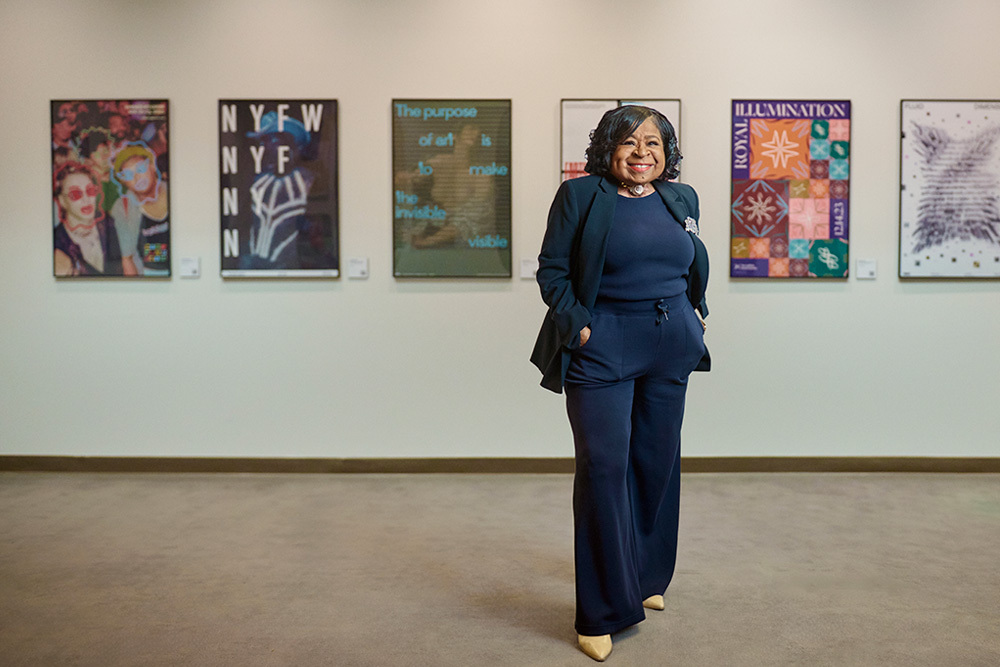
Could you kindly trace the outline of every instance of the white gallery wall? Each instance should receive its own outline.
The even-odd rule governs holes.
[[[285,2],[222,0],[3,0],[0,14],[0,454],[145,456],[322,457],[544,457],[573,455],[563,399],[538,387],[539,376],[527,359],[545,309],[531,280],[399,280],[392,278],[390,105],[392,97],[512,99],[513,262],[537,255],[547,210],[559,181],[560,98],[682,98],[684,178],[701,193],[702,233],[713,262],[708,339],[715,370],[692,377],[684,435],[686,456],[995,456],[1000,454],[1000,281],[900,282],[897,274],[899,103],[902,98],[1000,98],[999,4],[993,0],[778,1],[432,0],[289,0]],[[218,98],[336,98],[340,105],[341,258],[369,257],[369,280],[223,280],[219,277]],[[851,277],[845,281],[745,281],[728,279],[730,102],[734,98],[852,100]],[[52,276],[49,99],[169,98],[173,277],[170,281],[56,281]],[[201,257],[202,278],[177,278],[180,257]],[[854,259],[878,260],[877,280],[856,281]]]

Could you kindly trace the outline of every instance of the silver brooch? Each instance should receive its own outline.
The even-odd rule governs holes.
[[[694,233],[695,235],[699,235],[699,231],[697,222],[691,217],[689,215],[684,221],[685,230],[688,232]]]

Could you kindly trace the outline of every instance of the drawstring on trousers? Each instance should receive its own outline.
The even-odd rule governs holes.
[[[655,304],[658,311],[656,322],[657,326],[663,321],[669,320],[669,316],[668,299],[661,299]]]

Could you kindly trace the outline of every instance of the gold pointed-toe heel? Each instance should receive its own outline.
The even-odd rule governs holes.
[[[612,642],[610,634],[605,635],[595,636],[578,635],[578,644],[583,652],[596,661],[603,662],[612,651]]]
[[[643,607],[655,610],[665,610],[665,605],[663,595],[654,595],[647,598],[643,601]]]

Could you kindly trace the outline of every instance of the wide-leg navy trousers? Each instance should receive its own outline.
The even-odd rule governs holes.
[[[573,501],[575,532],[577,632],[584,635],[607,635],[644,620],[643,600],[652,595],[663,594],[672,578],[676,560],[680,486],[680,435],[688,376],[704,353],[703,330],[685,294],[654,301],[632,302],[599,302],[594,310],[589,341],[574,352],[566,379],[567,409],[575,440],[576,464]]]

